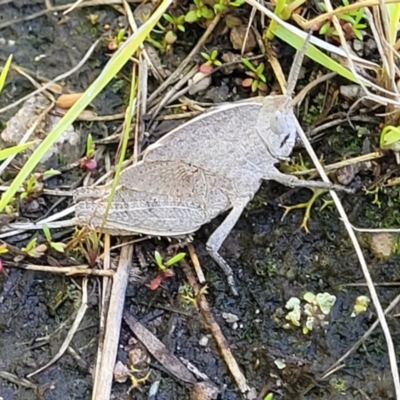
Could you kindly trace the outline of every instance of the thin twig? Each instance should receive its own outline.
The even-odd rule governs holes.
[[[121,251],[118,268],[113,280],[110,302],[107,316],[107,320],[103,348],[102,359],[100,365],[100,373],[98,376],[98,380],[94,382],[94,387],[92,397],[93,400],[108,400],[110,399],[114,365],[115,365],[119,340],[122,317],[124,307],[125,295],[129,274],[129,270],[133,253],[133,246],[124,246]]]

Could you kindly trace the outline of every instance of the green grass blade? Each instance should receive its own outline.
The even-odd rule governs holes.
[[[359,81],[352,73],[352,72],[338,63],[311,44],[309,44],[306,51],[306,55],[321,65],[355,83],[359,83]],[[304,43],[305,39],[302,38],[291,32],[282,26],[278,25],[274,30],[273,33],[282,40],[290,45],[299,51],[302,47]],[[366,82],[365,84],[367,87],[368,85]]]
[[[390,35],[389,42],[392,46],[393,45],[395,44],[397,35],[398,28],[398,24],[400,19],[400,3],[395,3],[393,4],[387,4],[386,7],[389,19],[389,37]]]
[[[32,141],[19,145],[0,150],[0,161],[7,159],[9,157],[19,153],[23,151],[31,146],[35,143],[37,143],[37,141]]]
[[[10,55],[7,60],[5,65],[0,75],[0,93],[2,92],[8,73],[10,69],[12,59],[12,55]]]
[[[146,22],[132,35],[127,40],[109,61],[100,75],[85,92],[82,96],[65,115],[38,147],[29,159],[25,164],[8,189],[2,196],[0,202],[0,212],[3,211],[7,204],[13,197],[23,183],[52,145],[65,130],[69,126],[75,121],[80,114],[116,75],[128,61],[134,53],[144,41],[151,31],[168,8],[173,0],[163,0],[160,5]]]

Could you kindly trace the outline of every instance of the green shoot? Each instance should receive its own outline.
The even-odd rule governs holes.
[[[0,75],[0,93],[1,93],[4,87],[5,83],[7,77],[11,66],[12,56],[13,55],[10,55],[7,60],[5,65]]]
[[[211,9],[200,0],[193,0],[194,6],[191,6],[192,9],[185,15],[185,22],[191,23],[199,21],[201,18],[208,19],[213,19],[214,17],[214,11]]]
[[[58,252],[63,253],[65,252],[65,244],[60,242],[53,242],[51,234],[49,229],[47,226],[43,226],[43,231],[47,241],[51,248],[52,248]]]
[[[36,141],[31,141],[26,143],[0,150],[0,161],[1,161],[8,158],[9,157],[19,153],[25,150],[34,144],[38,142]]]
[[[242,81],[242,87],[251,87],[251,90],[253,93],[257,91],[265,92],[267,90],[266,79],[264,72],[265,67],[264,63],[260,63],[256,68],[247,58],[242,58],[243,64],[250,70],[245,73],[251,78],[247,78]]]
[[[47,248],[48,247],[44,244],[37,245],[37,238],[33,238],[27,245],[27,246],[22,248],[21,251],[27,255],[34,258],[39,258],[46,252]]]
[[[222,65],[222,63],[218,60],[217,59],[218,55],[218,51],[214,49],[210,54],[208,54],[204,52],[201,53],[202,57],[206,60],[206,63],[204,63],[208,66],[215,66],[217,67]]]

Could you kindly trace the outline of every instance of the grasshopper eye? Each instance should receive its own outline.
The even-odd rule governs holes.
[[[284,147],[290,137],[290,133],[288,133],[284,138],[281,143],[280,146],[281,148]]]

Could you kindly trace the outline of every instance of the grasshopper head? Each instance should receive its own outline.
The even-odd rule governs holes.
[[[263,106],[258,117],[256,129],[266,146],[269,153],[277,160],[285,160],[290,154],[295,144],[297,135],[295,119],[291,104],[291,100],[289,97],[281,95],[282,96],[269,96],[264,99]]]

